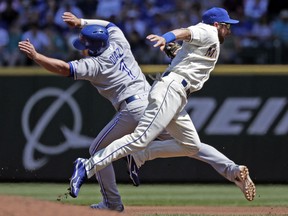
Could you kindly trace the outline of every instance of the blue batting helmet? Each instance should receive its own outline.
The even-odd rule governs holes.
[[[89,53],[89,55],[96,56],[100,55],[102,53],[108,48],[109,44],[109,34],[106,28],[102,26],[98,25],[88,25],[83,28],[80,33],[78,38],[73,41],[73,45],[76,49],[81,50],[83,50],[88,49]]]

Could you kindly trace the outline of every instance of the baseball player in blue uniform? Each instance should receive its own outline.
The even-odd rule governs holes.
[[[70,183],[70,194],[73,198],[78,196],[80,188],[87,178],[91,178],[96,173],[108,166],[114,161],[134,153],[134,161],[139,168],[144,161],[162,157],[190,156],[205,161],[214,167],[218,172],[237,185],[245,195],[246,199],[250,201],[254,199],[256,192],[256,188],[249,175],[248,167],[235,165],[232,161],[228,159],[211,146],[201,143],[200,139],[191,119],[184,109],[187,102],[187,97],[192,93],[201,89],[203,85],[208,79],[210,74],[213,70],[218,59],[220,48],[220,44],[224,42],[225,37],[231,34],[230,28],[232,24],[238,23],[238,20],[231,19],[225,9],[221,8],[211,8],[203,14],[201,23],[187,28],[176,29],[161,36],[153,35],[146,36],[148,40],[155,42],[154,47],[159,47],[162,51],[166,44],[178,40],[182,40],[183,44],[171,64],[163,74],[161,78],[154,83],[148,97],[149,103],[137,126],[133,132],[113,141],[110,145],[96,152],[89,159],[79,158],[74,162],[74,171]],[[165,129],[174,139],[155,141],[155,138],[161,134]],[[93,24],[100,21],[82,20],[83,24]],[[116,27],[106,22],[106,28],[110,31]],[[77,64],[70,63],[73,72],[77,71]],[[140,151],[149,152],[148,156],[142,156],[142,161]],[[134,152],[139,152],[139,156]],[[77,41],[81,42],[81,38]],[[121,60],[121,57],[116,61]]]
[[[122,31],[112,23],[98,19],[93,25],[89,25],[82,29],[78,39],[73,42],[74,47],[80,50],[88,50],[89,56],[78,60],[68,62],[52,58],[47,57],[37,52],[32,44],[28,40],[19,42],[19,49],[41,66],[49,71],[79,80],[87,80],[97,89],[100,94],[111,102],[117,112],[110,122],[105,126],[97,136],[91,146],[89,151],[91,155],[100,149],[106,146],[114,140],[119,138],[126,134],[133,132],[148,103],[147,97],[150,89],[151,88],[134,57],[131,51],[130,46]],[[92,208],[113,210],[121,212],[124,208],[116,185],[115,174],[111,164],[104,169],[95,173],[100,186],[103,199],[100,203],[91,205]],[[74,25],[74,21],[80,26],[83,20],[77,19],[72,13],[66,13],[63,17],[69,25]]]

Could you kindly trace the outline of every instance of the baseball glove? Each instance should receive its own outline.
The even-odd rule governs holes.
[[[177,52],[181,47],[181,45],[176,42],[171,42],[167,44],[166,44],[164,48],[164,51],[167,56],[172,59],[176,56]]]

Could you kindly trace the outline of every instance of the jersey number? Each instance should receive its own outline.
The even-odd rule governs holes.
[[[136,78],[135,77],[132,73],[130,69],[128,68],[123,59],[122,59],[120,63],[120,67],[119,70],[123,71],[121,72],[126,72],[128,75],[132,80]]]
[[[217,54],[217,51],[215,43],[213,46],[212,44],[211,48],[210,46],[205,55],[205,56],[211,58],[216,58]]]

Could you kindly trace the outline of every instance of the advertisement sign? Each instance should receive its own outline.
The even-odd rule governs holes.
[[[73,170],[73,161],[79,157],[89,157],[88,151],[91,142],[115,113],[114,109],[108,101],[99,95],[96,89],[86,81],[75,81],[69,78],[54,76],[2,76],[0,80],[1,97],[0,128],[1,132],[0,159],[0,181],[68,181]],[[249,167],[251,176],[255,182],[270,182],[279,183],[288,182],[288,173],[286,172],[288,164],[287,154],[288,150],[288,97],[288,76],[278,76],[266,75],[260,76],[242,75],[236,76],[223,75],[219,76],[212,76],[200,91],[192,94],[189,98],[186,108],[198,130],[201,141],[211,145],[223,153],[237,164],[243,164]],[[228,181],[221,176],[209,165],[191,158],[185,157],[181,158],[157,159],[153,161],[149,161],[140,169],[140,177],[143,182],[224,182]],[[129,180],[124,160],[113,162],[118,182],[128,182]]]

